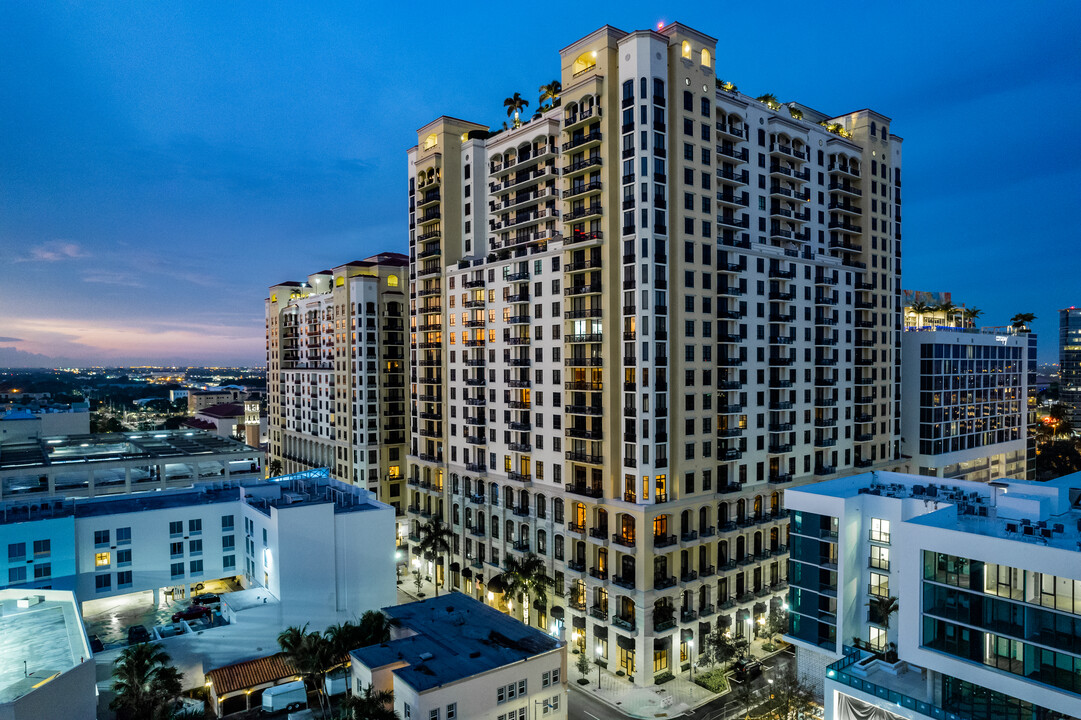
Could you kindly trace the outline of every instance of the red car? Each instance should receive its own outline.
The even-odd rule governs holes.
[[[181,620],[190,620],[204,617],[208,617],[212,614],[212,609],[204,605],[192,605],[185,609],[173,614],[172,618],[173,622],[177,622]]]

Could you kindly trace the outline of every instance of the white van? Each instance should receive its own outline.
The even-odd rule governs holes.
[[[262,696],[262,713],[271,713],[283,711],[292,711],[307,707],[307,692],[304,682],[298,680],[271,687],[264,690]]]

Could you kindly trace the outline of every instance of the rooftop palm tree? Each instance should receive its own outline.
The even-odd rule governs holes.
[[[765,104],[772,109],[776,110],[781,106],[775,95],[771,93],[766,93],[756,98],[756,100]]]
[[[922,320],[923,316],[930,312],[930,307],[928,304],[921,301],[915,301],[908,307],[917,317],[917,327],[922,326]]]
[[[715,82],[717,87],[728,92],[734,92],[738,91],[738,87],[733,83],[719,79]]]
[[[790,114],[793,119],[803,119],[803,112],[799,108],[791,107],[789,109]]]
[[[945,301],[937,306],[936,311],[942,313],[944,317],[944,322],[947,326],[951,324],[951,317],[957,313],[958,309],[951,301]]]
[[[983,313],[983,311],[977,308],[965,308],[962,312],[965,322],[971,327],[975,327],[975,322]]]
[[[160,643],[143,643],[125,648],[118,656],[112,671],[114,698],[110,704],[110,708],[117,711],[119,718],[136,718],[152,720],[164,720],[172,716],[174,704],[181,691],[181,673],[170,664],[171,659]]]
[[[554,80],[549,83],[540,86],[538,90],[540,94],[539,99],[540,106],[539,109],[543,111],[549,108],[544,105],[546,100],[552,100],[552,106],[556,105],[561,93],[561,84],[559,80]]]
[[[529,105],[528,101],[521,97],[520,93],[516,92],[512,96],[505,99],[504,105],[507,109],[507,115],[514,118],[514,126],[517,127],[521,125],[519,115],[522,110]]]
[[[418,528],[420,539],[418,545],[423,556],[430,561],[441,560],[451,550],[450,539],[453,534],[449,526],[444,523],[440,517],[436,516]],[[439,591],[438,573],[437,571],[435,581],[436,598]]]
[[[1020,313],[1011,318],[1011,325],[1013,329],[1019,332],[1029,332],[1028,325],[1037,318],[1033,313]]]

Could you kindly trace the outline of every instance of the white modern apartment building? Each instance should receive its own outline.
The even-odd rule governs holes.
[[[407,257],[397,253],[384,253],[309,275],[304,282],[286,282],[271,286],[266,306],[269,436],[269,461],[280,461],[285,473],[326,466],[336,479],[365,487],[401,511],[406,446],[406,283]]]
[[[336,622],[394,601],[394,512],[366,490],[326,478],[325,470],[272,479],[203,483],[193,488],[101,498],[56,500],[42,506],[35,501],[6,501],[0,505],[0,586],[33,592],[40,588],[72,590],[79,603],[140,593],[155,607],[163,591],[182,588],[189,597],[196,583],[237,576],[245,588],[264,587],[279,602],[285,623],[293,619]]]
[[[1036,335],[999,329],[981,329],[943,326],[906,327],[902,337],[902,450],[909,473],[948,479],[988,481],[1001,478],[1033,478],[1035,467],[1028,462],[1032,440],[1030,402],[1035,400]]]
[[[394,693],[394,708],[400,718],[418,720],[561,720],[567,717],[567,684],[566,645],[549,634],[526,626],[488,606],[458,593],[383,609],[396,625],[392,641],[352,651],[352,693],[361,693],[368,685]]]
[[[973,482],[885,472],[871,472],[790,490],[785,500],[792,517],[788,640],[796,644],[799,672],[824,688],[826,718],[967,718],[971,720],[1081,717],[1081,473],[1042,483],[1020,480]],[[878,598],[896,598],[895,614],[879,615],[868,605]]]
[[[51,502],[70,497],[91,497],[188,487],[204,482],[226,480],[248,480],[263,477],[263,452],[238,441],[198,430],[163,430],[157,431],[32,437],[0,444],[0,500],[31,500],[30,506],[45,509]]]
[[[580,646],[604,645],[604,661],[644,684],[686,659],[690,640],[719,624],[738,632],[784,599],[788,524],[780,503],[784,488],[863,469],[898,466],[900,454],[900,223],[901,139],[890,132],[890,119],[869,109],[833,116],[796,103],[752,98],[722,79],[716,38],[675,23],[661,29],[630,32],[604,27],[560,50],[561,101],[503,130],[445,116],[424,124],[408,154],[410,218],[411,427],[407,509],[413,526],[439,515],[455,529],[451,562],[433,574],[481,599],[509,553],[535,552],[545,559],[557,584],[550,606],[532,610],[533,623],[566,622]]]

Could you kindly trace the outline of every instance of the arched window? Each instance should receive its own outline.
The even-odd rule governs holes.
[[[536,552],[541,555],[547,555],[546,531],[542,529],[537,529],[537,545]]]
[[[708,67],[712,66],[711,65],[711,55],[708,49],[704,48],[701,51],[701,65]]]
[[[690,43],[687,41],[683,41],[681,47],[682,53],[682,57],[687,59],[691,59],[692,55],[692,51]]]
[[[564,537],[561,535],[556,535],[554,543],[554,556],[556,560],[564,560]]]
[[[591,69],[596,66],[596,59],[597,55],[596,51],[587,51],[579,56],[574,62],[572,68],[573,75],[577,75]]]
[[[391,275],[387,277],[387,287],[399,287],[399,279],[397,275]]]
[[[514,539],[514,521],[507,519],[505,525],[505,531],[506,529],[505,540],[511,543]]]
[[[424,142],[424,149],[426,150],[436,146],[438,143],[438,137],[435,133],[428,135]]]
[[[873,120],[871,123],[871,128],[870,132],[872,136],[878,135],[877,134],[877,126],[876,124]]]
[[[536,516],[540,519],[546,519],[546,497],[542,494],[538,494],[535,496]]]

